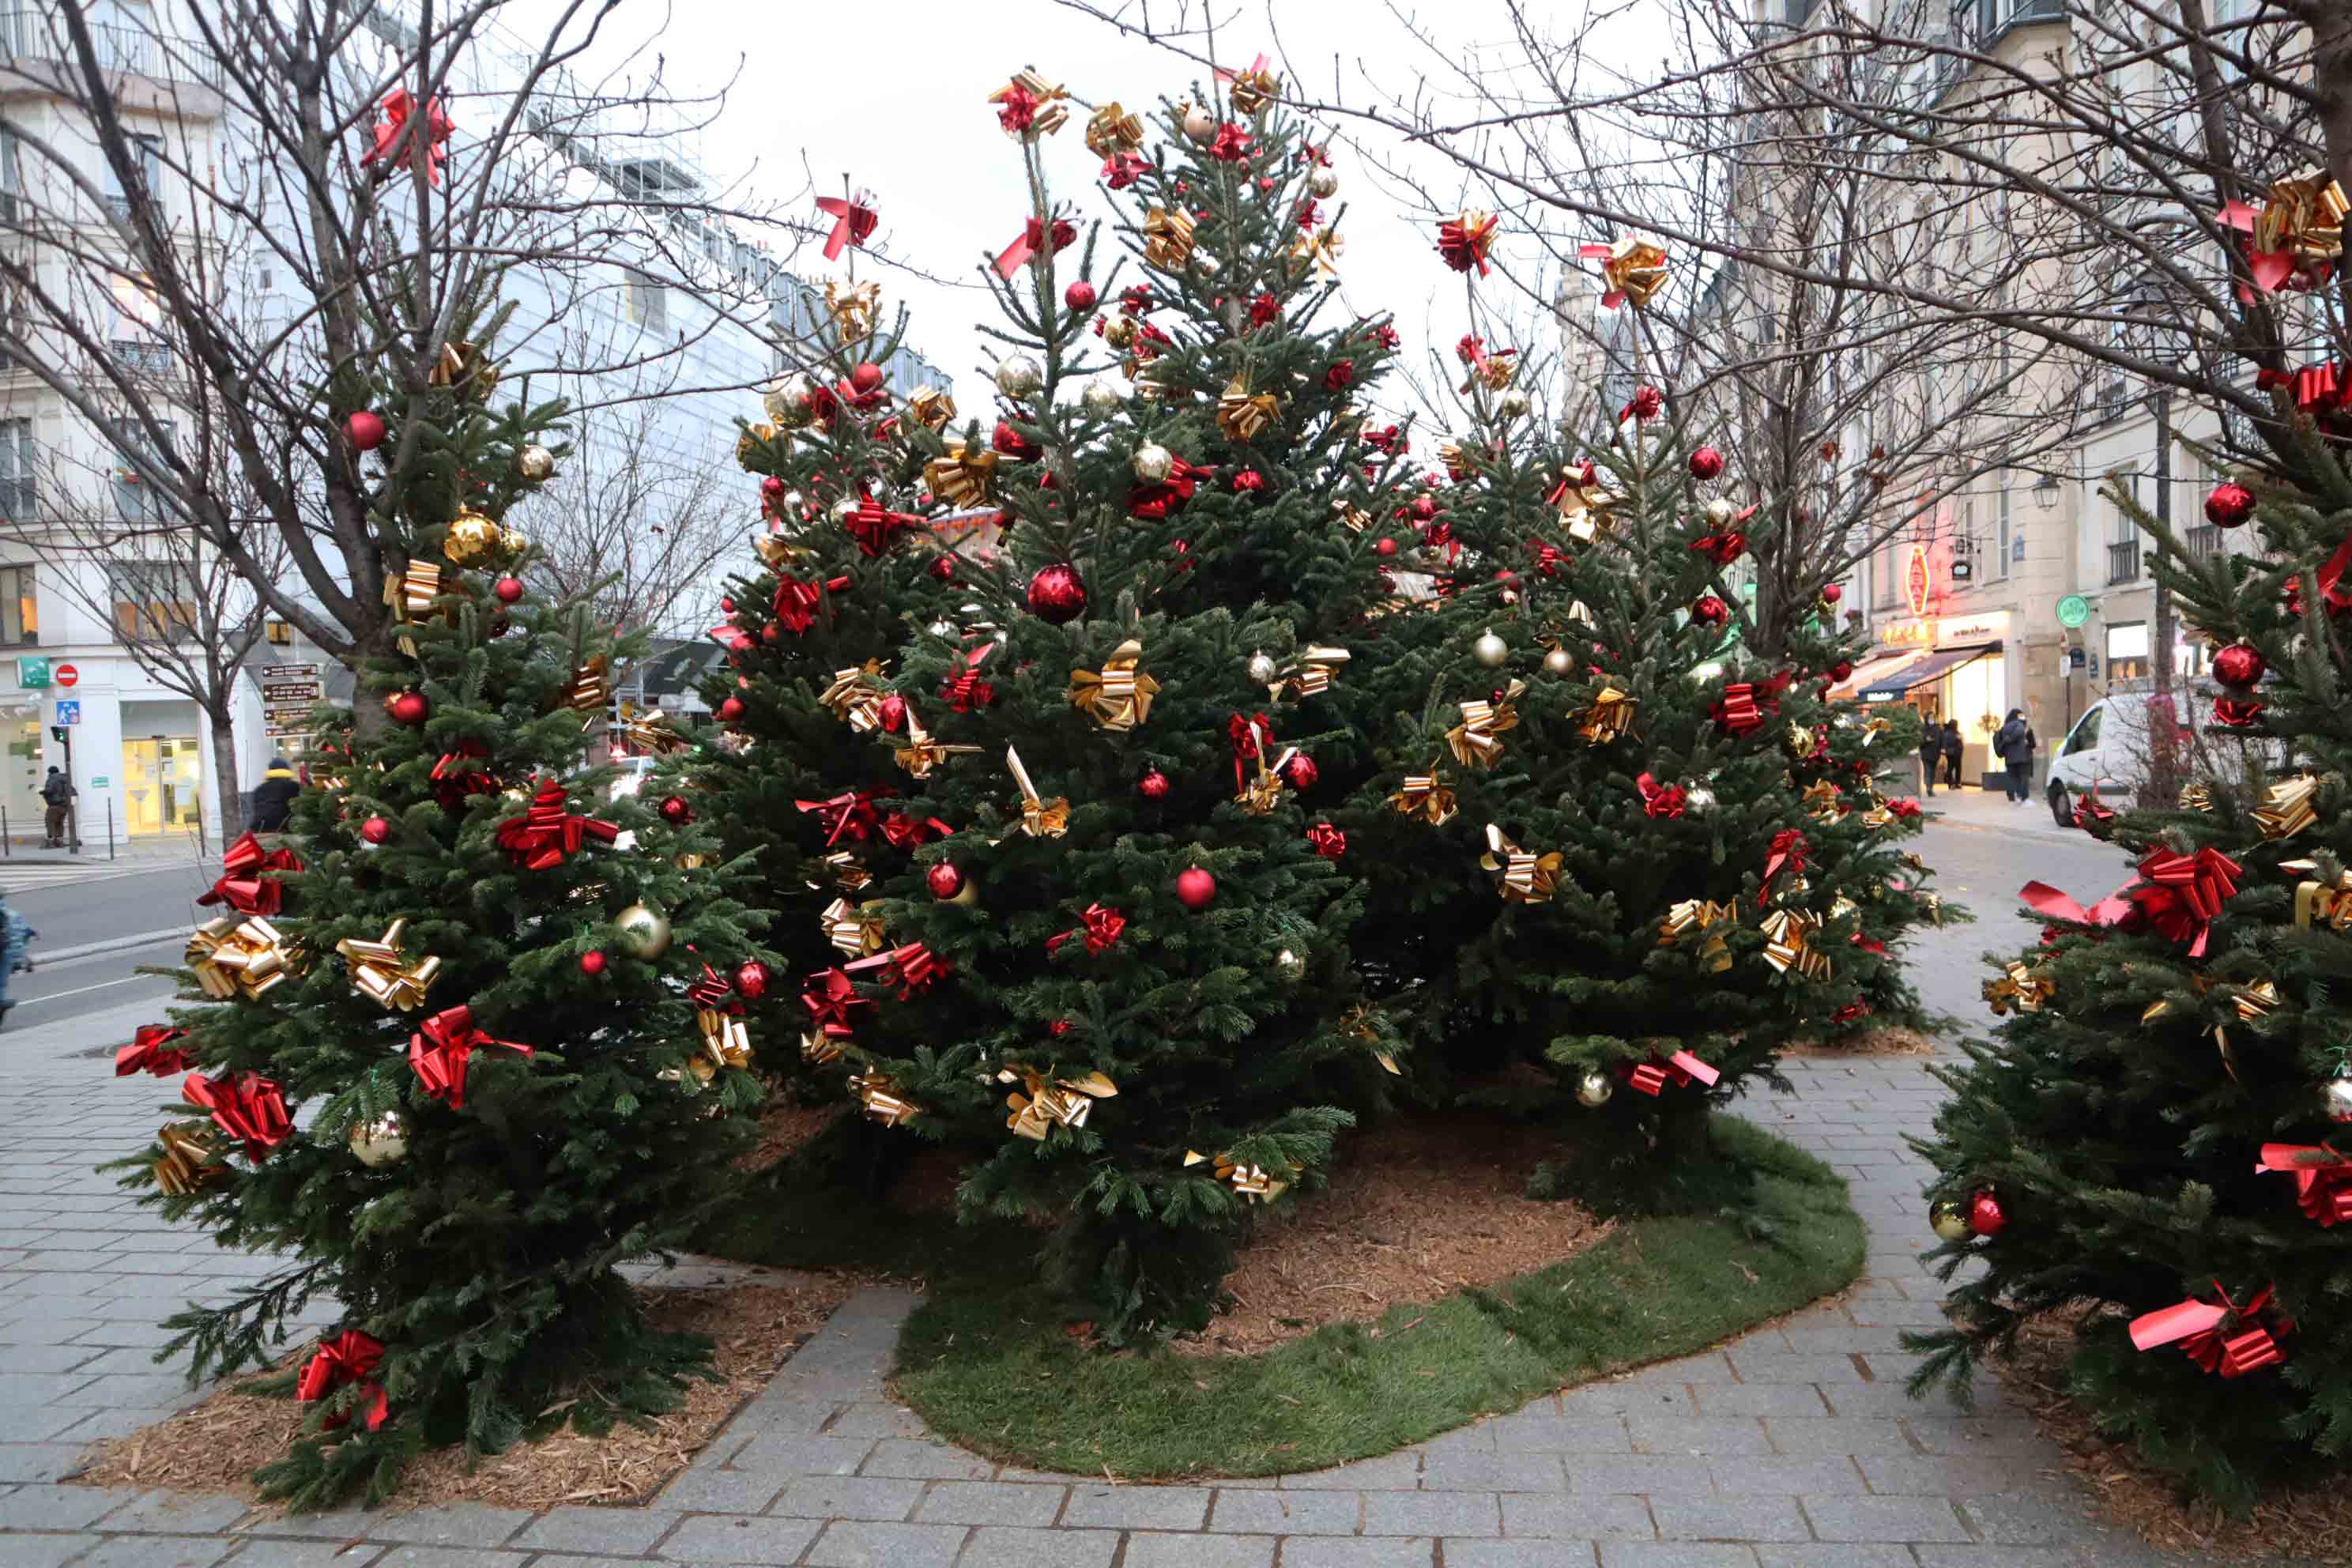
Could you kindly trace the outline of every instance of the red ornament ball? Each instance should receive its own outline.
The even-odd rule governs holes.
[[[933,558],[929,569],[930,575],[936,580],[942,583],[953,583],[955,574],[954,569],[955,563],[954,559],[951,555],[942,554]]]
[[[684,798],[672,795],[663,799],[658,807],[659,813],[665,821],[675,826],[684,826],[695,821],[694,814],[690,805]]]
[[[1076,1026],[1073,1020],[1067,1017],[1055,1019],[1048,1026],[1050,1035],[1056,1038],[1066,1037],[1074,1029]]]
[[[372,412],[361,409],[349,416],[346,422],[347,437],[352,447],[359,451],[367,452],[376,449],[386,437],[387,428],[383,418]]]
[[[1435,518],[1437,510],[1434,499],[1427,495],[1416,496],[1410,505],[1411,515],[1418,521],[1429,521]]]
[[[943,900],[952,900],[961,893],[965,886],[965,879],[960,868],[951,862],[942,860],[932,865],[926,872],[926,884],[935,898]]]
[[[1377,541],[1374,547],[1377,554],[1384,558],[1394,556],[1398,549],[1398,543],[1394,538],[1383,537]]]
[[[1167,775],[1156,768],[1146,771],[1138,781],[1138,793],[1144,799],[1156,802],[1165,799],[1170,793],[1171,784]]]
[[[423,724],[430,715],[430,702],[422,692],[409,691],[393,695],[385,700],[385,710],[393,721],[406,726],[415,726]]]
[[[1977,1236],[1990,1238],[1998,1235],[2006,1226],[2007,1217],[1998,1196],[1989,1189],[1975,1194],[1969,1205],[1968,1219],[1970,1231]]]
[[[745,712],[745,706],[738,697],[730,696],[723,700],[718,710],[719,716],[722,721],[731,723],[740,721]]]
[[[2221,648],[2213,657],[2213,672],[2216,679],[2227,686],[2241,689],[2252,688],[2260,682],[2267,669],[2266,662],[2259,651],[2250,643],[2239,642]]]
[[[360,836],[366,844],[381,846],[391,837],[392,826],[385,817],[375,816],[365,819],[360,829]]]
[[[1720,626],[1727,621],[1729,614],[1728,604],[1714,595],[1705,595],[1695,602],[1691,610],[1693,619],[1700,624],[1711,626]]]
[[[1834,605],[1843,598],[1843,586],[1837,584],[1831,584],[1822,587],[1820,592],[1820,597],[1825,603]]]
[[[1175,881],[1175,892],[1178,899],[1186,908],[1196,911],[1205,908],[1213,900],[1217,890],[1214,876],[1203,868],[1193,866],[1180,873]]]
[[[1053,563],[1039,569],[1031,578],[1027,590],[1027,607],[1041,619],[1057,626],[1074,619],[1086,610],[1087,600],[1086,585],[1076,570],[1066,563]]]
[[[904,698],[898,693],[889,693],[881,698],[877,703],[877,715],[881,727],[886,732],[898,733],[904,729],[908,713],[908,706]]]
[[[782,498],[785,492],[786,487],[784,481],[779,477],[772,475],[761,479],[760,488],[763,499],[772,502]]]
[[[1080,279],[1071,283],[1065,290],[1065,303],[1071,310],[1083,312],[1093,309],[1097,302],[1097,293],[1094,285],[1087,280]]]
[[[578,962],[582,973],[592,977],[601,975],[605,970],[607,963],[606,955],[601,951],[591,950],[581,954]]]
[[[2205,513],[2210,522],[2223,528],[2234,528],[2246,522],[2252,514],[2255,499],[2246,488],[2234,482],[2226,481],[2213,488],[2205,503]]]
[[[494,584],[494,594],[502,604],[510,605],[518,603],[524,596],[525,587],[521,581],[511,576],[500,576]]]
[[[759,1000],[765,994],[770,982],[770,973],[763,962],[747,961],[739,966],[734,976],[734,984],[737,991],[748,1000]]]
[[[1688,464],[1690,474],[1696,479],[1703,481],[1712,480],[1721,474],[1727,463],[1723,453],[1710,446],[1702,446],[1690,454]]]
[[[1849,660],[1840,659],[1832,666],[1828,673],[1832,682],[1842,683],[1851,678],[1853,671],[1853,666]]]
[[[771,621],[761,628],[761,641],[772,646],[780,644],[783,632],[780,622]],[[738,652],[747,651],[753,646],[748,637],[739,637],[729,644],[730,647]]]
[[[885,378],[884,373],[880,366],[870,362],[862,362],[854,367],[850,376],[850,384],[856,393],[862,395],[873,394],[883,385]]]
[[[1292,788],[1303,793],[1312,789],[1319,779],[1319,768],[1310,754],[1301,752],[1292,756],[1283,769],[1284,777]]]

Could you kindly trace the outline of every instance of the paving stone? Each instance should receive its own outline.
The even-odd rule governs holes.
[[[985,1526],[973,1531],[956,1568],[1108,1568],[1122,1539],[1117,1531],[1049,1530]]]
[[[2021,1416],[2004,1415],[1994,1418],[1942,1419],[1913,1415],[1903,1423],[1916,1448],[1929,1454],[1979,1455],[2001,1454],[2028,1457],[2046,1456],[2052,1451],[2029,1421]]]
[[[1832,1455],[1805,1455],[1798,1456],[1765,1456],[1709,1461],[1716,1489],[1727,1495],[1809,1494],[1864,1495],[1869,1489],[1851,1457]]]
[[[2096,1535],[2098,1528],[2087,1516],[2082,1502],[2057,1503],[2047,1498],[2011,1493],[1958,1498],[1960,1510],[1979,1539],[1990,1543],[2007,1545],[2060,1544]]]
[[[772,1471],[785,1479],[797,1476],[848,1475],[856,1472],[876,1446],[870,1439],[812,1437],[785,1433],[769,1433],[755,1437],[725,1461],[740,1468]],[[715,1453],[722,1445],[713,1444]]]
[[[1501,1519],[1496,1493],[1458,1491],[1413,1493],[1370,1491],[1365,1494],[1363,1532],[1367,1535],[1493,1536],[1501,1533]],[[1512,1493],[1515,1497],[1553,1494]]]
[[[1615,1539],[1655,1540],[1656,1531],[1647,1503],[1640,1496],[1601,1495],[1558,1498],[1527,1494],[1506,1494],[1501,1498],[1504,1534],[1507,1537],[1538,1537],[1584,1541]]]
[[[1826,1541],[1895,1542],[1965,1542],[1971,1539],[1950,1502],[1942,1499],[1836,1496],[1803,1498],[1801,1503],[1818,1538]]]
[[[1822,1354],[1777,1353],[1735,1345],[1728,1354],[1741,1382],[1751,1383],[1848,1384],[1867,1381],[1863,1369],[1849,1353]]]
[[[475,1503],[460,1503],[423,1509],[371,1512],[360,1510],[308,1516],[310,1527],[291,1529],[284,1533],[326,1536],[341,1531],[342,1540],[362,1537],[407,1543],[454,1547],[502,1545],[536,1517],[531,1511]],[[578,1510],[593,1515],[610,1516],[620,1510]],[[283,1522],[302,1526],[305,1521],[299,1517]]]
[[[1591,1568],[1598,1562],[1594,1547],[1589,1543],[1531,1540],[1478,1540],[1447,1541],[1441,1542],[1445,1568]],[[1290,1550],[1286,1544],[1286,1563]]]
[[[862,1475],[891,1478],[982,1480],[990,1478],[995,1466],[946,1444],[926,1439],[891,1439],[878,1440],[859,1471]]]
[[[1222,1486],[1216,1491],[1208,1528],[1213,1531],[1281,1535],[1353,1535],[1360,1526],[1363,1494],[1345,1491],[1303,1491],[1288,1493],[1233,1489]]]
[[[923,1496],[926,1484],[922,1480],[862,1477],[817,1477],[794,1479],[764,1510],[774,1515],[822,1520],[840,1519],[895,1521],[905,1521]]]
[[[1560,1413],[1573,1417],[1637,1412],[1662,1415],[1691,1415],[1696,1412],[1687,1384],[1654,1383],[1612,1383],[1585,1385],[1562,1391],[1558,1399]]]
[[[703,1563],[759,1563],[780,1564],[795,1563],[821,1528],[814,1521],[757,1516],[709,1514],[685,1517],[661,1543],[657,1554],[667,1561]]]
[[[969,1532],[964,1526],[855,1521],[837,1521],[827,1526],[807,1554],[806,1562],[814,1568],[941,1568],[956,1560]],[[790,1557],[764,1557],[751,1560],[769,1563],[791,1561]]]
[[[202,1534],[221,1531],[253,1510],[244,1499],[224,1494],[204,1494],[160,1489],[148,1493],[107,1518],[106,1528],[110,1532],[148,1532],[190,1534]]]
[[[1411,1489],[1416,1488],[1422,1460],[1418,1451],[1409,1450],[1321,1470],[1286,1475],[1279,1479],[1281,1490],[1331,1489]]]
[[[1714,1491],[1709,1461],[1688,1456],[1648,1455],[1573,1456],[1565,1460],[1570,1495],[1646,1494],[1706,1495]]]
[[[729,1434],[814,1436],[858,1436],[864,1434],[826,1434],[824,1429],[847,1406],[834,1402],[772,1399],[763,1397],[754,1399],[730,1420],[725,1429]]]
[[[370,1542],[352,1543],[284,1540],[248,1540],[230,1561],[230,1568],[362,1568],[385,1549],[381,1544]],[[563,1568],[593,1568],[587,1560],[572,1559],[566,1562]]]
[[[1524,1413],[1490,1422],[1496,1449],[1503,1454],[1528,1452],[1554,1452],[1585,1454],[1630,1452],[1625,1421],[1614,1414],[1590,1414],[1571,1415],[1530,1415]],[[1679,1411],[1686,1413],[1690,1407],[1686,1394],[1680,1397]]]
[[[1212,1492],[1205,1487],[1106,1486],[1095,1485],[1074,1488],[1061,1519],[1069,1527],[1149,1530],[1199,1530],[1203,1525]]]
[[[1759,1545],[1756,1549],[1761,1568],[1917,1568],[1909,1547],[1843,1543],[1816,1543],[1806,1545]]]
[[[1745,1545],[1699,1543],[1685,1542],[1607,1542],[1600,1544],[1599,1558],[1601,1568],[1755,1568],[1756,1561],[1752,1548]]]
[[[1129,1536],[1123,1568],[1272,1568],[1276,1542],[1273,1536],[1234,1534],[1203,1535],[1138,1531]]]
[[[658,1493],[656,1500],[663,1509],[682,1511],[753,1512],[763,1511],[782,1489],[781,1477],[767,1470],[746,1471],[714,1468],[690,1468],[678,1474]]]
[[[232,1542],[221,1539],[197,1536],[130,1535],[109,1538],[76,1562],[76,1568],[209,1568],[226,1556]]]
[[[1625,1418],[1634,1451],[1659,1454],[1731,1455],[1771,1452],[1764,1425],[1758,1419],[1658,1416],[1636,1414]]]
[[[529,1560],[527,1554],[519,1552],[399,1544],[389,1549],[383,1555],[368,1564],[368,1568],[521,1568]]]
[[[1420,1474],[1423,1490],[1506,1491],[1559,1491],[1565,1484],[1561,1456],[1554,1453],[1531,1452],[1427,1453]]]
[[[37,1484],[25,1486],[0,1497],[0,1523],[14,1531],[70,1531],[87,1528],[132,1500],[136,1495],[121,1489]]]
[[[1881,1417],[1767,1417],[1764,1423],[1776,1451],[1788,1454],[1911,1454],[1914,1450],[1900,1421]]]
[[[1048,1526],[1056,1521],[1068,1489],[1060,1486],[949,1481],[935,1484],[919,1505],[913,1517],[919,1522],[983,1525]]]
[[[886,1404],[859,1403],[843,1406],[824,1431],[828,1436],[919,1437],[926,1432],[921,1419],[909,1410]]]
[[[167,1373],[117,1373],[87,1377],[77,1374],[64,1374],[68,1381],[79,1381],[81,1385],[57,1396],[57,1403],[92,1407],[171,1410],[197,1397],[200,1391],[190,1391],[184,1376]],[[7,1397],[0,1392],[0,1403]]]
[[[1872,1492],[1885,1495],[1951,1495],[2026,1490],[2040,1480],[2031,1462],[2007,1455],[1963,1456],[1873,1455],[1860,1457],[1856,1462]]]
[[[1805,1542],[1813,1537],[1793,1498],[1758,1496],[1690,1498],[1672,1495],[1653,1495],[1649,1503],[1662,1538],[1677,1541],[1773,1542]]]
[[[518,1548],[617,1554],[642,1553],[677,1522],[678,1515],[667,1510],[643,1510],[560,1505],[544,1512],[509,1543]]]
[[[1772,1416],[1821,1417],[1830,1415],[1830,1405],[1819,1385],[1808,1383],[1780,1384],[1759,1383],[1755,1384],[1713,1384],[1696,1385],[1694,1389],[1698,1414],[1705,1416]]]
[[[56,1568],[82,1554],[100,1542],[100,1538],[92,1534],[58,1533],[51,1534],[0,1534],[0,1550],[5,1550],[7,1568]]]
[[[1432,1568],[1436,1543],[1427,1539],[1395,1537],[1381,1539],[1344,1539],[1329,1537],[1301,1537],[1285,1541],[1282,1554],[1283,1568]]]

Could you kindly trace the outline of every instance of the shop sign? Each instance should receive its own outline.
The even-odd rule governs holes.
[[[21,657],[16,660],[18,686],[23,689],[40,689],[51,685],[51,669],[49,660],[45,657]]]
[[[1950,647],[2005,640],[2009,633],[2010,613],[2005,611],[1995,611],[1962,617],[1945,617],[1937,623],[1937,646]]]

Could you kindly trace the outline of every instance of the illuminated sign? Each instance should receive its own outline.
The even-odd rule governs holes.
[[[1903,580],[1905,594],[1914,616],[1926,616],[1932,584],[1927,544],[1914,542],[1909,547]]]

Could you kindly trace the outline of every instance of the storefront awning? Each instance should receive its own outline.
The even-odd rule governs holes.
[[[1967,647],[1937,649],[1860,689],[1859,700],[1865,703],[1898,700],[1911,689],[1944,677],[1959,667],[2000,650],[2001,645],[1997,641]]]
[[[1856,667],[1847,679],[1829,694],[1832,700],[1852,700],[1857,693],[1882,683],[1904,667],[1927,656],[1926,649],[1906,648],[1871,657]]]

